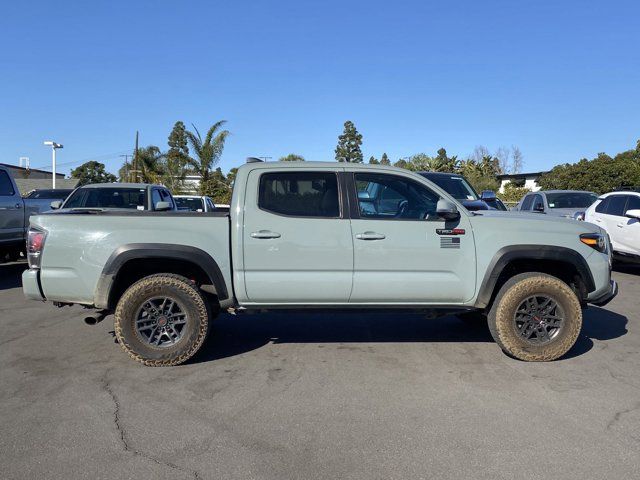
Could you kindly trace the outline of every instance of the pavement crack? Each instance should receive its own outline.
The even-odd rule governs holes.
[[[640,409],[640,402],[638,402],[632,407],[628,409],[621,410],[616,412],[613,417],[610,421],[607,426],[607,430],[609,430],[618,423],[619,423],[622,417],[638,409]]]
[[[159,459],[150,454],[136,449],[132,447],[121,419],[121,406],[120,401],[113,389],[106,375],[102,379],[102,386],[104,390],[111,398],[113,405],[113,420],[123,451],[131,454],[136,457],[141,457],[153,462],[158,465],[167,467],[177,471],[191,475],[194,480],[199,480],[202,478],[198,471],[186,469],[176,464]]]

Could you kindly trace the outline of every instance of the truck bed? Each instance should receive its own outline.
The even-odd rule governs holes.
[[[108,211],[70,211],[60,210],[31,217],[31,226],[48,231],[43,253],[40,274],[40,284],[44,295],[48,300],[70,302],[88,305],[95,305],[96,288],[109,257],[118,249],[130,244],[177,244],[195,247],[204,251],[216,260],[227,284],[231,286],[231,279],[227,277],[231,271],[229,237],[230,219],[227,213]]]

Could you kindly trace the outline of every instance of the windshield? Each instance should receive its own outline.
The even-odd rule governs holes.
[[[45,190],[36,190],[30,193],[26,198],[35,199],[58,199],[63,200],[70,194],[72,190],[66,189],[49,189]]]
[[[117,208],[145,210],[145,189],[133,188],[122,188],[114,187],[112,188],[81,188],[75,191],[67,200],[64,205],[64,208]]]
[[[178,198],[174,197],[177,206],[181,209],[187,209],[191,211],[198,211],[203,212],[203,200],[199,197],[192,197],[182,198],[178,197]]]
[[[433,182],[444,190],[456,199],[459,200],[478,200],[479,198],[475,191],[473,189],[463,177],[443,175],[424,175],[425,177]]]
[[[598,197],[595,194],[586,192],[561,192],[559,193],[546,193],[547,201],[550,208],[566,208],[579,209],[586,208],[596,201]]]

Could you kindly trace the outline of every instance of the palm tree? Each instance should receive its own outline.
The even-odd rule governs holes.
[[[132,171],[133,177],[138,181],[145,183],[160,183],[164,172],[164,155],[157,146],[152,145],[144,148],[139,148],[135,160],[135,171]]]
[[[212,169],[218,162],[223,152],[225,141],[229,134],[229,130],[220,130],[226,121],[222,120],[217,122],[211,126],[203,140],[197,128],[193,125],[195,132],[186,131],[185,134],[192,148],[193,157],[189,157],[188,162],[193,168],[195,172],[201,177],[200,186],[200,193],[204,194],[209,183],[210,173]]]

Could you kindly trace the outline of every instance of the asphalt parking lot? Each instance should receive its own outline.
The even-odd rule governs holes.
[[[418,315],[378,314],[310,314],[288,313],[220,317],[203,352],[187,365],[170,368],[148,368],[131,361],[114,341],[112,317],[91,328],[82,322],[86,312],[77,307],[58,309],[49,304],[24,301],[19,276],[25,264],[0,264],[0,477],[5,479],[136,478],[398,479],[417,478],[452,479],[545,479],[638,478],[640,474],[640,269],[626,268],[613,274],[620,284],[620,295],[605,308],[588,308],[581,338],[566,358],[546,365],[514,361],[500,352],[484,327],[469,327],[452,316],[429,321]]]

